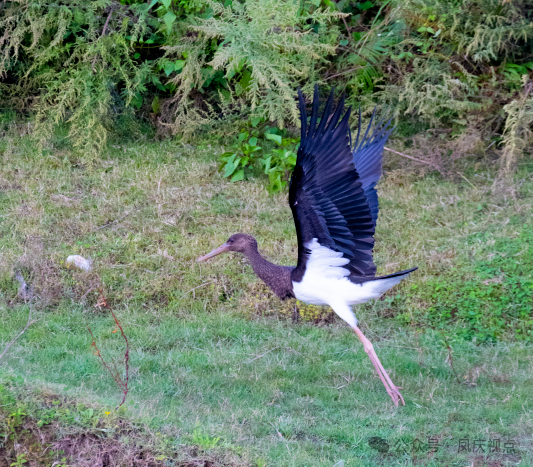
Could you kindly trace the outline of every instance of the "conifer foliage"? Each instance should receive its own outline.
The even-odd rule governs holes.
[[[474,133],[481,139],[495,139],[502,149],[502,172],[511,171],[518,158],[530,151],[532,141],[533,15],[529,0],[338,0],[90,0],[6,0],[0,4],[0,96],[4,107],[27,113],[35,122],[35,135],[44,148],[59,124],[67,126],[70,139],[87,163],[94,162],[106,146],[109,132],[125,124],[127,117],[137,115],[154,122],[161,134],[185,135],[235,122],[265,121],[280,127],[298,124],[293,90],[300,85],[306,90],[315,82],[347,90],[348,99],[369,108],[379,104],[392,108],[398,119],[417,123],[419,129],[447,129],[451,134]]]

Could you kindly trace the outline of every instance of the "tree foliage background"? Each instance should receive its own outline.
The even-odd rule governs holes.
[[[531,0],[338,0],[102,0],[13,0],[0,3],[0,96],[3,108],[25,113],[35,120],[34,134],[44,148],[58,126],[67,126],[72,143],[87,163],[96,161],[107,143],[108,135],[139,117],[150,120],[160,135],[190,136],[215,129],[239,128],[251,121],[273,122],[280,128],[297,126],[296,87],[310,91],[315,82],[347,91],[348,101],[366,111],[376,105],[394,113],[402,136],[431,131],[435,134],[497,144],[501,150],[501,172],[511,172],[519,158],[531,150],[533,115],[533,5]]]

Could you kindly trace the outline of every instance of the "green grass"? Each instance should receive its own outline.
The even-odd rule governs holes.
[[[321,310],[302,306],[302,312],[320,319],[291,323],[291,304],[281,304],[265,289],[242,257],[227,255],[201,265],[194,260],[239,231],[255,234],[264,255],[281,264],[296,263],[295,232],[284,195],[268,196],[263,179],[231,185],[216,171],[218,147],[193,148],[169,142],[116,144],[93,172],[81,167],[72,152],[58,144],[42,156],[28,139],[8,135],[2,144],[0,180],[0,350],[26,322],[29,306],[42,319],[23,334],[2,362],[3,378],[22,377],[26,388],[39,388],[113,408],[122,394],[96,358],[86,326],[90,326],[104,355],[120,359],[125,347],[108,312],[95,308],[99,280],[131,343],[131,382],[125,410],[127,418],[164,438],[172,450],[195,444],[208,452],[221,450],[233,453],[250,465],[292,466],[375,465],[533,465],[532,412],[531,292],[533,180],[524,166],[514,187],[494,193],[488,172],[465,171],[468,180],[454,183],[431,176],[419,177],[390,169],[380,185],[381,208],[376,248],[378,271],[384,274],[416,265],[421,269],[379,301],[356,308],[356,315],[396,385],[402,386],[407,406],[395,409],[357,339],[345,325]],[[458,452],[460,439],[479,440],[499,439],[516,443],[516,454]],[[39,296],[29,305],[16,298],[18,284],[12,278],[14,268],[19,268]],[[73,253],[94,259],[92,273],[73,272],[64,267],[64,259]],[[439,451],[402,452],[397,447],[437,438]],[[375,436],[387,440],[390,450],[384,451]]]

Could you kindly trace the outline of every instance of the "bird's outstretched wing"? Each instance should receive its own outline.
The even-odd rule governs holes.
[[[375,110],[366,129],[365,135],[360,138],[361,134],[361,112],[359,112],[359,120],[357,136],[353,151],[353,161],[361,182],[371,213],[375,227],[377,221],[379,206],[376,186],[381,176],[382,170],[382,154],[386,143],[390,134],[394,129],[391,125],[391,119],[383,125],[383,121],[377,124],[370,136],[369,133],[375,114]]]
[[[353,282],[363,282],[375,276],[376,270],[372,256],[374,241],[375,223],[365,190],[366,185],[370,198],[381,172],[381,163],[367,163],[377,151],[375,132],[369,140],[365,134],[360,145],[361,153],[357,149],[353,155],[350,145],[349,115],[350,109],[344,113],[344,97],[333,112],[333,90],[328,100],[319,123],[319,104],[318,87],[316,85],[311,118],[308,126],[304,99],[299,91],[301,119],[301,140],[296,166],[292,174],[289,191],[289,202],[295,222],[298,240],[298,264],[292,274],[293,280],[302,280],[315,238],[319,245],[331,250],[336,259],[336,264],[346,270],[345,275]],[[354,165],[356,155],[366,173],[365,177],[360,177]],[[377,194],[375,211],[377,216]],[[341,252],[344,262],[339,256]]]

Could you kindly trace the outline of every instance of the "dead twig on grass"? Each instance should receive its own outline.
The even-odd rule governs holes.
[[[30,305],[30,312],[29,310],[28,320],[26,325],[19,334],[14,337],[6,346],[4,350],[0,356],[0,361],[8,351],[13,344],[20,338],[31,325],[39,321],[40,321],[41,318],[32,320],[31,318],[32,314],[32,309]]]
[[[123,392],[123,397],[121,403],[115,408],[117,409],[123,405],[125,401],[129,391],[129,342],[121,324],[114,312],[108,304],[102,289],[101,288],[100,296],[95,307],[102,308],[108,308],[111,313],[117,328],[111,332],[115,333],[120,330],[121,335],[125,342],[126,348],[123,361],[125,369],[125,375],[122,377],[115,361],[111,356],[110,363],[105,361],[100,350],[97,345],[95,337],[89,325],[86,326],[92,338],[91,346],[94,348],[94,353],[100,360],[102,365],[110,374],[117,385]]]
[[[443,174],[443,169],[439,166],[431,162],[422,160],[405,154],[389,148],[388,147],[384,147],[384,149],[390,152],[392,152],[396,154],[424,164],[427,164],[433,167],[438,171]]]
[[[443,334],[443,340],[446,347],[448,351],[448,356],[446,360],[447,361],[448,361],[450,365],[458,383],[462,385],[462,383],[459,378],[453,364],[453,360],[452,349],[447,340],[445,336]]]
[[[213,282],[214,281],[209,281],[197,286],[183,294],[178,300],[178,303],[188,294],[192,292],[193,292],[193,296],[195,299],[194,291],[197,289],[209,284],[212,284]]]
[[[255,357],[254,359],[250,360],[247,362],[245,363],[250,363],[260,358],[261,358],[272,351],[277,349],[281,346],[278,346],[262,354]]]
[[[137,212],[141,210],[141,208],[140,208],[128,212],[122,216],[115,220],[102,226],[95,229],[95,231],[100,230],[111,225],[115,224],[126,217],[135,212]]]

